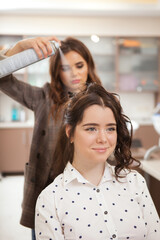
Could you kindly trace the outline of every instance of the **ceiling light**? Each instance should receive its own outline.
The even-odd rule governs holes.
[[[91,35],[91,39],[93,42],[98,43],[100,40],[99,36],[95,35]]]

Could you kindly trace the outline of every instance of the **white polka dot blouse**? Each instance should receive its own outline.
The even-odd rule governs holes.
[[[37,200],[35,222],[36,240],[111,240],[144,240],[160,240],[160,223],[159,218],[143,177],[138,172],[134,171],[127,174],[126,177],[117,181],[114,176],[114,167],[106,163],[104,174],[99,185],[95,186],[89,182],[69,163],[68,163],[63,173],[56,178],[48,187],[43,190]]]

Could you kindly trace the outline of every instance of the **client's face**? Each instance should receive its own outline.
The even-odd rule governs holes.
[[[117,136],[116,121],[113,113],[111,109],[107,107],[102,107],[98,105],[92,105],[85,110],[82,121],[76,126],[75,130],[74,135],[72,139],[74,146],[74,152],[73,163],[84,164],[91,164],[91,166],[97,164],[104,164],[109,156],[111,155],[114,150],[116,146],[117,140]]]

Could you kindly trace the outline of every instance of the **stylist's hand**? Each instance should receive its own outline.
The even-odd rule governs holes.
[[[51,40],[57,41],[61,46],[60,40],[54,36],[50,36],[48,37],[40,37],[25,39],[18,42],[11,48],[7,51],[6,56],[11,56],[15,54],[23,51],[27,49],[32,48],[36,51],[37,54],[40,59],[43,57],[42,52],[43,52],[45,58],[52,53],[52,49],[51,44],[49,41],[53,41]]]

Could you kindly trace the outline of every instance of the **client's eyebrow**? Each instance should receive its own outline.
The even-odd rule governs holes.
[[[82,127],[89,126],[99,126],[99,124],[95,123],[87,123],[81,126],[84,126]],[[116,126],[118,124],[114,123],[110,123],[106,124],[106,126]]]

